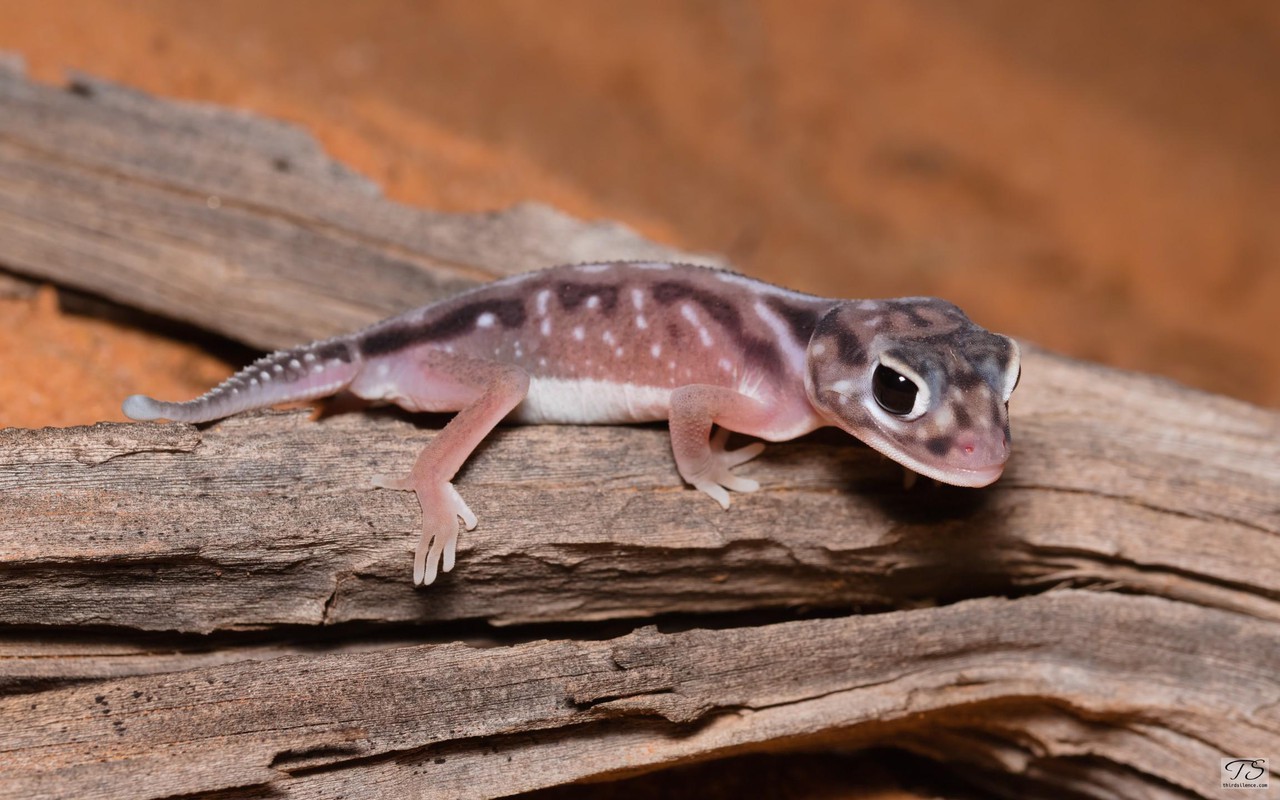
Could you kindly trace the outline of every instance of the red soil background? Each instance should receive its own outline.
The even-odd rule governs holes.
[[[334,156],[376,180],[397,200],[446,210],[488,210],[535,198],[583,217],[622,220],[651,237],[688,249],[727,254],[742,271],[815,293],[850,296],[938,294],[961,304],[982,324],[1078,357],[1146,371],[1261,404],[1280,406],[1280,351],[1274,345],[1280,292],[1280,5],[1270,0],[1077,0],[1037,4],[1014,0],[762,0],[607,2],[592,0],[324,1],[0,0],[0,49],[23,56],[34,78],[59,84],[70,67],[164,96],[235,106],[295,122],[313,132]],[[173,399],[196,395],[231,368],[195,346],[105,319],[64,312],[51,288],[34,294],[0,284],[0,425],[66,425],[121,418],[118,401],[141,388]],[[701,767],[708,779],[741,777],[776,796],[840,797],[849,771],[885,784],[875,767],[790,760],[775,766]],[[622,791],[621,796],[667,796],[686,783],[679,773]]]
[[[1209,390],[1280,407],[1280,352],[1273,344],[1280,298],[1280,5],[1268,0],[1091,0],[1029,4],[1014,0],[651,2],[496,0],[477,2],[234,0],[200,3],[0,0],[0,49],[20,54],[37,79],[60,83],[69,67],[165,96],[237,106],[304,125],[338,158],[380,182],[393,199],[447,210],[485,210],[537,198],[584,217],[623,220],[647,235],[688,249],[726,253],[741,270],[816,293],[850,296],[937,294],[956,301],[981,323],[1074,356],[1157,373]],[[198,349],[92,318],[64,314],[52,296],[0,299],[0,424],[32,426],[120,419],[118,399],[142,386],[174,398],[198,393],[229,368]],[[143,374],[142,355],[166,374]]]

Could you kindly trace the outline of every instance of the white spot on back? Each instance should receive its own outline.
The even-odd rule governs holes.
[[[697,328],[700,340],[704,347],[709,347],[714,343],[707,328],[702,323],[692,305],[686,303],[681,306],[681,313],[683,317]]]
[[[572,331],[572,335],[575,340],[581,341],[584,339],[585,333],[583,326],[578,325],[574,327]]]
[[[651,345],[650,351],[653,358],[657,358],[660,356],[662,348],[660,343],[655,343]]]
[[[477,317],[476,322],[477,327],[484,328],[492,328],[497,320],[494,314],[489,312],[484,312]]]
[[[548,311],[548,305],[551,294],[550,289],[543,289],[536,295],[536,307],[537,313],[541,316],[545,316]]]
[[[607,330],[602,334],[602,340],[605,344],[612,345],[616,343],[616,341],[611,331]]]
[[[638,311],[642,310],[644,302],[644,291],[639,288],[632,288],[631,295],[632,301],[634,308]]]
[[[549,336],[551,331],[551,322],[549,318],[543,318],[540,324],[540,333],[544,336]]]
[[[616,357],[621,358],[624,353],[624,349],[621,347],[617,347],[614,352]]]
[[[587,308],[594,309],[598,308],[600,304],[600,300],[598,296],[592,295],[587,298],[586,303]]]

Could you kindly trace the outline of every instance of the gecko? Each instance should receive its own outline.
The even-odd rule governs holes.
[[[412,412],[457,412],[423,449],[407,476],[375,478],[375,487],[416,492],[423,524],[414,557],[413,584],[426,585],[454,567],[459,526],[474,530],[478,520],[451,482],[458,470],[497,423],[618,424],[667,420],[675,463],[681,479],[729,509],[731,491],[754,492],[760,484],[732,471],[764,450],[762,441],[727,450],[730,431],[777,443],[825,426],[838,427],[911,471],[947,484],[979,488],[998,480],[1011,453],[1008,402],[1021,376],[1018,343],[975,324],[953,303],[929,297],[864,300],[831,299],[790,290],[726,270],[664,262],[613,262],[561,266],[507,277],[344,335],[276,352],[261,358],[195,400],[165,403],[139,394],[126,398],[122,411],[131,419],[201,423],[281,403],[312,400],[345,391],[365,400],[392,403]]]

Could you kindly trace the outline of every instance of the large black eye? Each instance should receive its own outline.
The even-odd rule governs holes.
[[[909,414],[914,409],[918,388],[913,381],[883,364],[878,364],[873,374],[873,395],[880,406],[890,413],[901,416]]]

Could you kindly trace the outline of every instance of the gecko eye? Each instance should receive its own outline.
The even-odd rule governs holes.
[[[905,416],[913,411],[919,389],[912,380],[883,364],[878,364],[874,371],[872,379],[873,395],[878,403],[885,411],[898,416]]]

